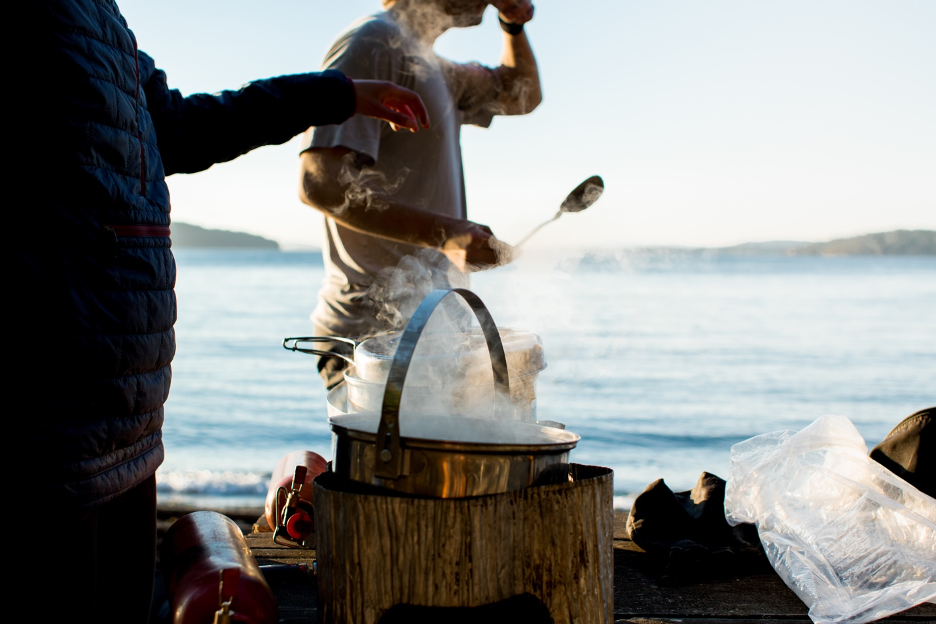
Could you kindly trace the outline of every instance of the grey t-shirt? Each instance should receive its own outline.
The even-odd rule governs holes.
[[[349,166],[342,176],[352,181],[364,178],[381,183],[399,201],[430,212],[466,219],[466,204],[460,144],[460,126],[465,123],[489,127],[501,85],[492,70],[475,64],[457,64],[441,58],[410,36],[389,11],[358,20],[337,38],[325,58],[322,69],[338,69],[353,79],[388,80],[417,92],[427,107],[432,127],[413,134],[407,131],[393,132],[388,123],[358,115],[341,124],[315,128],[303,149],[343,147],[358,153],[361,160],[374,162],[361,171]],[[411,263],[414,257],[422,258],[422,265],[444,266],[447,261],[441,253],[352,231],[326,217],[326,238],[324,254],[326,274],[312,318],[315,324],[332,334],[349,336],[362,335],[387,324],[374,318],[365,294],[382,271]],[[381,210],[379,204],[368,209]]]

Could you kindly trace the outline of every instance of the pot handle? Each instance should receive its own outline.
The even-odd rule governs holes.
[[[351,338],[335,336],[314,336],[310,337],[288,337],[283,339],[283,348],[290,351],[329,357],[339,357],[354,366],[354,359],[344,354],[331,351],[300,347],[300,343],[333,342],[342,342],[350,344],[354,349],[361,343]]]
[[[479,297],[469,290],[461,288],[435,289],[420,304],[409,321],[400,338],[389,372],[382,404],[381,417],[376,439],[374,475],[386,479],[396,479],[403,476],[402,450],[400,440],[399,411],[404,382],[419,338],[433,312],[445,297],[451,293],[459,295],[471,308],[478,320],[486,341],[491,359],[495,388],[494,414],[507,413],[511,409],[509,378],[505,351],[497,328],[490,313]]]

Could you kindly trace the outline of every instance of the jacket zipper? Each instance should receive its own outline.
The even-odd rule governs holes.
[[[140,74],[138,52],[138,44],[133,32],[127,29],[133,42],[134,49],[135,71],[136,84],[135,87],[135,99],[137,111],[137,137],[140,144],[140,169],[141,195],[145,198],[147,194],[146,181],[146,158],[141,125],[140,102]]]

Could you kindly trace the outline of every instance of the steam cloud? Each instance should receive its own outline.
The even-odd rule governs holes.
[[[420,338],[405,382],[400,411],[404,414],[402,429],[406,428],[406,414],[418,414],[489,419],[495,417],[528,420],[534,417],[535,395],[533,386],[538,369],[533,364],[542,361],[542,346],[538,339],[522,338],[522,346],[513,338],[514,350],[508,348],[507,359],[511,377],[512,408],[508,414],[495,414],[495,393],[489,353],[483,335],[475,326],[474,314],[459,297],[450,294],[434,312]],[[437,250],[425,249],[415,255],[403,257],[397,266],[383,270],[366,294],[371,314],[380,321],[383,330],[402,330],[424,298],[434,289],[452,286],[467,286],[468,276],[453,267]],[[386,380],[371,379],[376,387],[371,390],[382,396],[381,388]]]
[[[389,207],[388,198],[398,192],[411,170],[404,167],[399,172],[391,181],[384,172],[362,165],[357,155],[352,152],[343,157],[342,168],[337,180],[342,187],[346,186],[343,203],[332,211],[336,214],[342,214],[352,205],[364,205],[366,210],[375,210],[382,211]]]
[[[474,357],[466,357],[466,353],[480,349],[483,356],[487,351],[483,341],[479,342],[470,332],[475,316],[458,296],[447,296],[432,315],[418,343],[404,389],[401,408],[404,413],[431,413],[489,418],[493,416],[494,389],[490,365],[478,367]],[[454,266],[438,250],[424,249],[415,255],[402,258],[396,267],[384,269],[367,292],[367,299],[372,313],[387,329],[402,330],[425,297],[435,288],[468,287],[468,277]]]
[[[415,77],[431,68],[436,69],[439,65],[439,57],[433,52],[433,45],[437,37],[448,29],[477,26],[481,21],[483,10],[479,13],[467,12],[455,15],[448,15],[439,3],[422,0],[397,0],[393,2],[384,2],[384,7],[394,9],[402,26],[412,35],[412,39],[404,36],[390,37],[385,43],[392,49],[403,49],[410,60],[405,71]],[[527,111],[532,110],[531,103],[535,89],[532,79],[514,78],[500,83],[499,89],[505,95],[492,101],[488,99],[491,93],[483,93],[483,88],[474,94],[470,88],[463,96],[466,100],[460,103],[463,110],[470,111],[480,108],[483,101],[483,109],[493,115],[510,114],[509,108],[517,108]],[[400,86],[412,88],[413,84],[408,79],[399,81]],[[479,100],[479,106],[472,105],[471,99]],[[482,71],[488,68],[477,64],[478,69]]]
[[[382,270],[366,293],[368,312],[386,329],[402,329],[425,297],[436,288],[468,287],[468,278],[451,263],[436,249],[421,249],[416,255],[403,256],[396,267],[389,267]],[[427,331],[440,324],[445,325],[448,331],[463,331],[470,324],[471,314],[456,296],[447,298],[433,316]]]

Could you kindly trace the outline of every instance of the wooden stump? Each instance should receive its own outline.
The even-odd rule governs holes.
[[[613,621],[613,472],[607,468],[572,464],[573,482],[535,487],[503,494],[467,499],[434,499],[409,497],[349,481],[327,472],[314,481],[314,505],[320,618],[327,624],[371,624],[377,622],[395,604],[429,607],[476,607],[531,593],[547,607],[554,622],[596,623]]]

